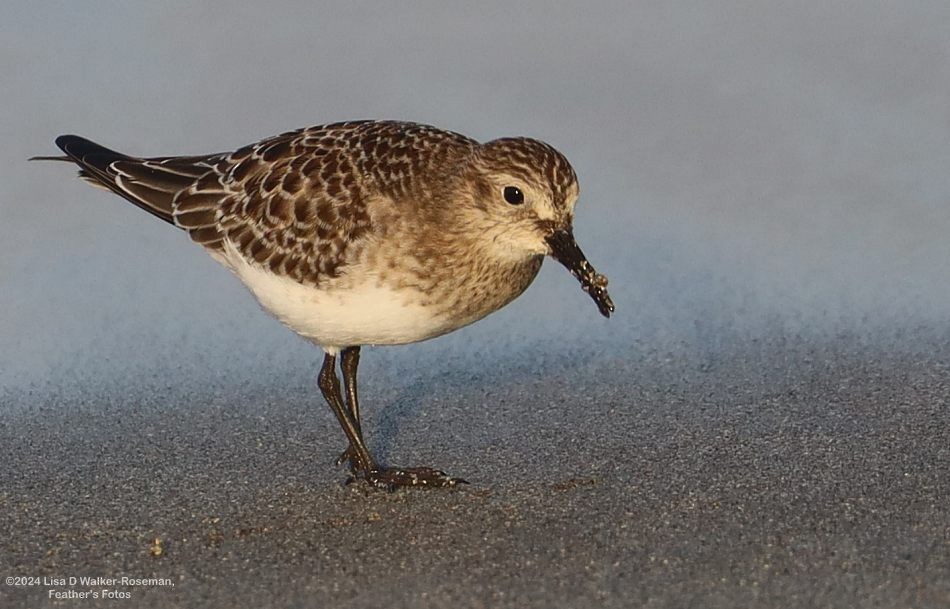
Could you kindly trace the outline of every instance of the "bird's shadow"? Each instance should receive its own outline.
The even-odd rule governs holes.
[[[395,389],[385,398],[375,398],[371,395],[362,397],[367,409],[371,412],[372,427],[368,431],[372,451],[380,462],[388,464],[392,463],[394,450],[407,429],[417,428],[428,407],[445,402],[450,396],[465,393],[483,384],[484,380],[465,379],[453,371],[446,371],[441,374],[416,377],[412,382],[402,385]],[[442,382],[446,376],[451,376],[451,382],[447,383]]]
[[[527,352],[497,354],[492,356],[490,365],[471,366],[462,361],[450,366],[424,367],[418,372],[390,387],[384,395],[377,395],[374,389],[361,392],[361,406],[368,423],[364,428],[371,451],[383,463],[390,464],[401,439],[414,430],[442,429],[444,434],[452,434],[459,425],[476,424],[466,415],[457,415],[452,412],[458,406],[457,412],[465,411],[478,418],[478,408],[491,392],[507,393],[506,388],[517,387],[557,380],[578,370],[570,358],[561,354],[547,351],[542,354]],[[463,416],[466,422],[459,421]]]

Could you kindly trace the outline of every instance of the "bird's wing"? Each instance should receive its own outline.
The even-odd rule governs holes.
[[[55,141],[71,160],[81,166],[80,176],[95,185],[105,187],[147,211],[187,231],[193,240],[211,250],[223,251],[227,244],[248,262],[312,286],[341,274],[355,245],[372,230],[367,201],[378,196],[397,200],[418,195],[419,176],[436,174],[454,158],[469,154],[476,142],[458,134],[423,125],[389,121],[354,121],[306,128],[271,137],[228,154],[181,157],[136,158],[119,153],[77,136],[62,136]]]
[[[360,123],[346,123],[286,133],[240,149],[229,155],[214,172],[215,179],[207,175],[174,199],[173,208],[174,223],[189,230],[197,241],[214,237],[213,230],[247,261],[303,283],[315,285],[324,279],[341,275],[349,251],[370,229],[370,219],[366,206],[368,180],[356,165],[358,151],[350,140]]]
[[[98,187],[106,188],[154,215],[187,231],[192,240],[212,250],[223,250],[227,241],[249,262],[312,285],[340,273],[348,248],[368,230],[369,222],[362,193],[363,179],[353,157],[360,154],[353,131],[369,121],[309,128],[274,136],[227,154],[195,156],[140,158],[119,153],[79,136],[65,135],[55,140],[67,157],[36,157],[42,160],[70,160],[80,166],[80,177]]]
[[[178,193],[186,189],[211,170],[223,155],[210,155],[187,157],[136,158],[114,151],[89,140],[75,135],[64,135],[56,139],[56,144],[66,153],[66,157],[36,157],[47,160],[71,160],[80,166],[80,177],[93,185],[107,189],[121,196],[146,211],[168,222],[173,223],[173,200]]]
[[[174,223],[188,229],[196,240],[211,238],[212,227],[249,262],[311,286],[341,274],[364,238],[374,229],[368,206],[373,199],[387,198],[396,202],[416,194],[412,191],[422,183],[417,176],[438,173],[430,170],[432,165],[449,163],[455,155],[469,154],[474,142],[461,135],[418,124],[387,121],[354,121],[307,128],[273,137],[231,153],[208,175],[202,177],[193,187],[175,197],[173,205]]]

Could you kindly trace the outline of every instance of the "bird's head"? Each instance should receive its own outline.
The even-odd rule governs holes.
[[[615,308],[606,290],[607,278],[596,272],[586,259],[573,236],[574,209],[579,193],[576,174],[567,159],[549,144],[529,138],[505,138],[488,142],[478,147],[471,161],[468,183],[472,189],[476,225],[482,232],[481,239],[489,244],[497,257],[519,259],[542,255],[550,255],[564,265],[580,282],[582,287],[596,302],[601,313],[607,318]]]

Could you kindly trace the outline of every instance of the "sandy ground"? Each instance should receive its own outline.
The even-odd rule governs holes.
[[[550,360],[538,368],[525,358],[502,359],[492,375],[442,367],[387,390],[370,380],[365,398],[372,444],[389,462],[437,465],[473,483],[457,490],[384,493],[341,484],[345,473],[330,466],[343,438],[327,410],[303,380],[286,394],[247,394],[239,387],[161,391],[160,382],[128,395],[17,396],[18,415],[2,419],[0,570],[4,575],[167,577],[168,586],[101,587],[131,592],[135,607],[311,606],[324,607],[943,607],[950,603],[950,491],[947,344],[922,331],[884,349],[846,336],[821,344],[790,336],[729,349],[714,360],[694,352],[652,353],[628,362],[600,353]],[[70,587],[42,585],[2,589],[3,606],[116,606],[117,601],[49,601],[48,590]]]

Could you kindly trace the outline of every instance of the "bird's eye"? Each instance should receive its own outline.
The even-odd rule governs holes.
[[[506,186],[503,191],[503,195],[506,202],[513,205],[519,205],[524,203],[524,194],[519,188],[512,186]]]

